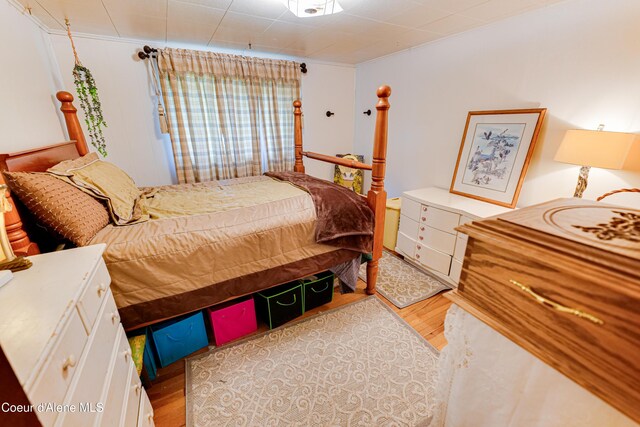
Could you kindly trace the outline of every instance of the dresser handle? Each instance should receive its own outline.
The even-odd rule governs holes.
[[[425,227],[420,227],[420,231],[425,231]]]
[[[422,217],[421,219],[423,222],[426,221],[426,217]]]
[[[100,284],[97,289],[98,296],[101,297],[104,292],[105,292],[107,288],[105,284]]]
[[[420,257],[420,255],[418,254],[416,254],[416,258],[419,259]]]
[[[125,361],[128,361],[131,356],[132,352],[131,349],[128,349],[124,351],[123,354]]]
[[[137,395],[139,394],[141,389],[141,385],[140,384],[136,384],[134,388],[135,394]]]
[[[424,240],[424,237],[423,236],[419,236],[419,240]]]
[[[602,320],[597,317],[578,309],[567,307],[542,296],[534,291],[528,286],[522,284],[514,280],[510,280],[510,282],[522,291],[531,297],[537,302],[553,309],[557,311],[574,315],[600,325],[604,324],[603,320]]]
[[[153,418],[153,413],[147,413],[147,418],[148,422],[152,422]]]
[[[114,325],[120,322],[120,317],[118,313],[117,312],[113,312],[111,317],[112,321],[112,322]]]
[[[74,356],[73,355],[69,355],[63,362],[62,367],[63,372],[66,372],[68,369],[76,366],[76,360]]]
[[[425,213],[427,211],[427,207],[423,207],[422,209]]]
[[[417,250],[421,250],[421,246],[419,245],[417,245]]]

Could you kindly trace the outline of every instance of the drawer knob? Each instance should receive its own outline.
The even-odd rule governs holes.
[[[106,291],[107,287],[105,284],[100,284],[97,289],[98,296],[101,297],[104,292]]]
[[[153,420],[153,413],[147,413],[147,418],[149,422],[152,422]]]
[[[128,361],[132,354],[131,349],[128,349],[124,351],[123,354],[125,361]]]
[[[417,250],[421,250],[421,246],[419,245],[417,245]]]
[[[423,236],[419,236],[420,241],[421,240],[424,240],[424,237]]]
[[[422,221],[426,221],[426,217],[422,217],[421,219]]]
[[[416,258],[419,259],[420,257],[420,255],[418,254],[416,254]]]
[[[111,317],[113,325],[119,323],[120,319],[120,317],[118,313],[117,312],[113,312]]]
[[[70,368],[75,367],[77,362],[74,356],[75,355],[70,355],[63,361],[62,368],[63,372],[65,372]]]
[[[140,384],[136,384],[134,388],[135,394],[137,395],[139,394],[141,389],[141,385]]]
[[[578,309],[567,307],[545,297],[535,292],[528,286],[522,284],[514,280],[509,280],[510,283],[516,286],[516,287],[539,303],[560,312],[574,315],[600,325],[605,324],[602,320],[595,316]]]
[[[420,231],[425,231],[425,227],[420,227]]]

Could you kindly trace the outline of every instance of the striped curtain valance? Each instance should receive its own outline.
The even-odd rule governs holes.
[[[198,75],[214,75],[220,78],[225,77],[249,80],[263,80],[282,81],[286,83],[298,83],[301,77],[300,64],[293,61],[262,58],[192,50],[184,49],[166,48],[159,50],[158,65],[160,74],[173,74],[194,73]]]

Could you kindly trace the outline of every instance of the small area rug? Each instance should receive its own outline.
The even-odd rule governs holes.
[[[377,291],[399,308],[403,308],[421,301],[450,288],[438,279],[428,274],[423,272],[396,256],[384,251],[381,259],[379,263],[379,269],[376,287]],[[366,282],[366,263],[360,267],[359,277]]]
[[[430,418],[437,372],[438,351],[379,299],[373,296],[222,347],[212,349],[206,353],[186,359],[186,374],[187,426],[398,426],[422,424]]]

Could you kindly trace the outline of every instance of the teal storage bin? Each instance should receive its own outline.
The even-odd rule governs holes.
[[[153,344],[161,367],[165,367],[174,362],[208,345],[208,339],[202,312],[198,312],[167,321],[150,327]]]
[[[146,371],[149,380],[152,381],[157,377],[157,369],[154,354],[153,356],[153,351],[151,347],[151,340],[147,331],[147,339],[145,345],[143,356],[143,370]]]
[[[261,319],[272,329],[298,317],[304,313],[304,299],[302,285],[297,281],[295,281],[259,292],[254,296],[256,312]]]

